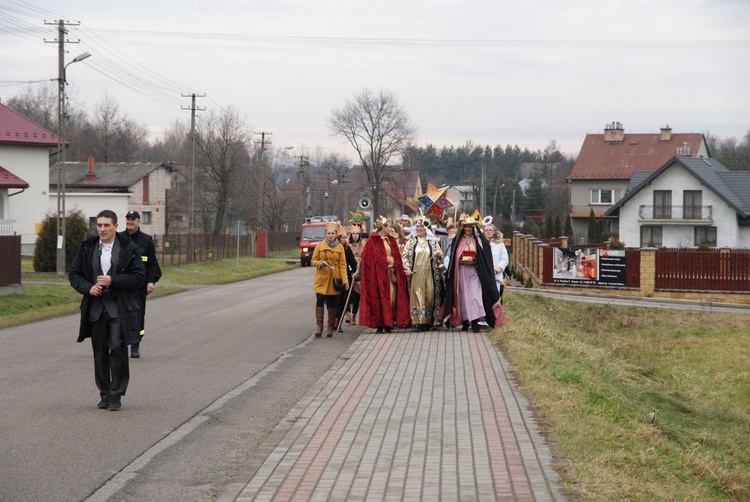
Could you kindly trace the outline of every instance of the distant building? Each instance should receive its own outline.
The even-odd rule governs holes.
[[[66,162],[64,167],[66,174],[66,208],[68,212],[77,209],[81,210],[87,218],[91,228],[95,229],[96,213],[105,208],[113,210],[121,220],[129,210],[137,210],[141,216],[141,227],[144,232],[153,235],[164,235],[169,226],[185,220],[184,210],[177,203],[170,203],[170,193],[174,196],[173,202],[178,198],[174,189],[185,184],[184,176],[172,164],[151,162],[145,163],[99,163],[91,156],[87,162]],[[57,163],[49,168],[50,184],[49,208],[54,208],[56,202],[57,178],[53,174],[57,172]]]
[[[708,157],[709,153],[704,135],[700,133],[674,133],[668,125],[661,129],[660,133],[626,133],[622,124],[618,122],[613,122],[605,127],[603,134],[587,134],[568,180],[569,186],[569,213],[573,231],[576,236],[586,236],[591,209],[596,217],[604,217],[605,232],[618,233],[618,215],[613,213],[606,215],[608,209],[623,197],[634,171],[655,171],[671,158],[676,155],[692,157]]]

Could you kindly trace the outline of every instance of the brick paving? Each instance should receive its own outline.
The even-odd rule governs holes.
[[[234,483],[218,500],[259,501],[313,500],[318,501],[385,500],[413,501],[462,501],[466,500],[565,501],[557,474],[551,469],[552,455],[535,425],[525,399],[516,392],[503,357],[483,332],[477,334],[451,330],[417,333],[410,330],[396,330],[391,334],[378,334],[368,328],[335,365],[290,412],[256,454],[245,481]]]

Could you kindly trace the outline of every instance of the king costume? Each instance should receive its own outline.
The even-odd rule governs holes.
[[[449,249],[451,254],[445,280],[446,288],[442,313],[443,322],[452,327],[463,325],[465,331],[470,323],[475,332],[477,320],[483,316],[491,329],[495,325],[494,306],[499,300],[499,292],[495,283],[494,267],[490,244],[484,235],[480,234],[475,220],[470,217],[464,221],[464,225],[471,225],[474,231],[470,237],[461,229],[454,238]],[[475,264],[462,264],[461,256],[466,252],[475,254]]]
[[[412,229],[412,238],[407,241],[402,252],[402,259],[404,268],[411,271],[412,275],[408,278],[409,284],[409,298],[411,321],[418,331],[425,331],[431,329],[436,320],[438,320],[441,306],[443,273],[443,258],[440,243],[430,230],[423,238],[418,235],[416,229],[417,224],[425,227],[427,221],[419,220]]]
[[[361,288],[360,311],[360,324],[388,332],[394,324],[407,327],[410,323],[409,304],[406,283],[406,278],[396,239],[389,235],[382,236],[380,231],[371,235],[364,246],[360,268]],[[381,228],[387,223],[381,222]]]

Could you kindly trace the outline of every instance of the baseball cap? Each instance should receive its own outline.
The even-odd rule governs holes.
[[[125,218],[140,219],[140,215],[137,211],[133,210],[129,210],[125,216]]]

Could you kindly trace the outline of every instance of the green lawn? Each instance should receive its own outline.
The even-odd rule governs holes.
[[[544,429],[551,437],[556,455],[565,459],[560,463],[568,489],[587,500],[690,500],[695,501],[750,500],[750,315],[596,305],[548,299],[540,296],[506,293],[504,325],[491,334],[504,350],[523,392],[531,401]]]

